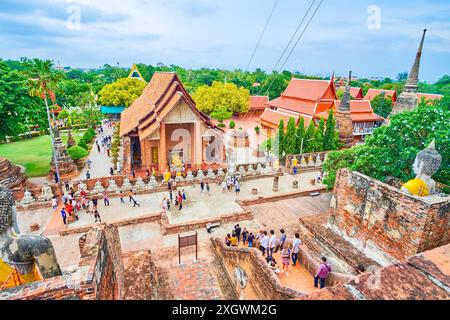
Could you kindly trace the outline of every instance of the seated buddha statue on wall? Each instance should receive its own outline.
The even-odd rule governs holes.
[[[425,149],[419,152],[416,157],[413,167],[414,172],[416,175],[416,177],[404,184],[401,188],[402,191],[409,194],[424,197],[435,193],[435,181],[431,178],[438,170],[442,162],[442,158],[440,154],[436,151],[435,146],[435,141],[433,140],[429,146]]]

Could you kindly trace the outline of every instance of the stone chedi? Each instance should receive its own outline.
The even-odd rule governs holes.
[[[0,185],[0,262],[3,266],[0,269],[0,279],[6,278],[16,269],[24,282],[31,282],[41,280],[36,271],[37,269],[44,279],[61,275],[61,270],[56,258],[55,251],[51,242],[48,238],[34,235],[20,235],[20,232],[17,221],[17,214],[14,197],[11,191]],[[7,287],[15,285],[7,285]]]
[[[407,110],[412,110],[418,106],[418,99],[417,94],[419,77],[418,79],[420,63],[422,52],[426,31],[426,28],[423,32],[422,38],[419,47],[414,63],[408,77],[407,81],[405,85],[404,90],[400,95],[397,100],[390,115],[390,117],[400,112]]]
[[[65,180],[69,180],[75,177],[78,173],[77,167],[69,155],[66,147],[62,141],[57,125],[54,128],[54,150],[55,148],[57,162],[60,176],[60,181]],[[50,166],[49,179],[53,181],[55,180],[55,171],[56,173],[55,158],[53,154]]]
[[[353,125],[351,117],[350,106],[350,98],[351,72],[350,70],[349,75],[348,83],[341,101],[337,108],[335,115],[336,123],[337,128],[339,132],[339,141],[342,145],[342,148],[351,148],[354,142],[353,131]]]
[[[435,146],[435,141],[433,140],[429,146],[425,149],[419,152],[416,157],[415,161],[413,165],[413,170],[417,177],[413,179],[404,184],[401,188],[401,190],[409,194],[418,196],[422,197],[434,194],[435,192],[435,181],[431,178],[438,170],[442,162],[442,158],[440,154],[436,151]]]

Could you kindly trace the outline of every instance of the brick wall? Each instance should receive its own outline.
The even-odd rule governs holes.
[[[230,282],[234,287],[237,296],[247,300],[251,299],[255,300],[277,300],[292,299],[304,295],[300,291],[285,287],[280,283],[278,278],[269,268],[266,261],[257,250],[256,248],[235,248],[227,247],[218,239],[212,239],[212,243],[218,262],[221,263],[224,270],[228,275]],[[238,265],[247,275],[249,280],[247,286],[241,291],[240,287],[235,281],[234,272]]]
[[[78,268],[76,272],[9,289],[0,292],[0,300],[32,300],[30,299],[53,300],[75,299],[84,300],[105,300],[122,299],[124,294],[124,269],[121,256],[120,238],[117,227],[102,224],[91,229],[80,242],[80,248],[81,258]]]
[[[449,198],[435,197],[428,199],[407,195],[398,189],[359,173],[350,171],[346,169],[340,169],[337,174],[334,195],[331,205],[329,223],[337,230],[342,231],[344,235],[359,242],[364,246],[374,244],[377,249],[381,249],[382,253],[397,260],[401,260],[420,252],[446,244],[450,242],[449,225]]]

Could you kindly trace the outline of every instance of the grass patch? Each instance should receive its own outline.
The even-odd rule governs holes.
[[[52,155],[52,149],[50,135],[46,135],[10,143],[8,144],[0,144],[0,157],[4,157],[11,161],[12,163],[24,166],[26,169],[25,173],[30,177],[46,176],[48,174],[50,167],[50,163]],[[78,142],[81,138],[83,132],[73,132],[74,139]],[[64,144],[67,143],[67,133],[61,133]]]

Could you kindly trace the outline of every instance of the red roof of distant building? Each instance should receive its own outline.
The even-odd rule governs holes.
[[[249,110],[263,110],[266,108],[267,104],[269,101],[269,97],[267,96],[250,96],[250,103]]]
[[[425,98],[425,100],[439,100],[443,98],[443,95],[439,94],[420,93],[419,93],[416,94],[419,101],[419,102],[423,99],[421,98]]]
[[[332,86],[334,90],[334,84],[332,85],[329,80],[321,80],[303,79],[299,79],[293,78],[290,83],[286,89],[282,94],[282,97],[287,97],[304,100],[309,100],[316,101],[323,98],[327,98],[325,96]]]
[[[383,121],[383,118],[374,113],[369,100],[350,100],[350,110],[352,122],[360,122]],[[320,119],[322,117],[327,120],[328,115],[328,111],[314,115],[316,119]],[[340,100],[336,100],[335,103],[336,108],[338,108],[341,102]]]
[[[280,120],[283,120],[285,125],[286,125],[290,118],[294,118],[296,124],[298,123],[298,119],[299,119],[298,115],[296,115],[288,111],[284,111],[274,110],[268,108],[264,110],[264,111],[260,118],[259,122],[269,127],[274,129],[278,128],[278,123],[279,125]]]
[[[367,93],[364,98],[364,100],[368,100],[372,101],[375,97],[382,93],[385,93],[386,96],[390,96],[392,97],[392,101],[395,102],[397,99],[397,95],[396,90],[392,90],[376,89],[369,89]]]

